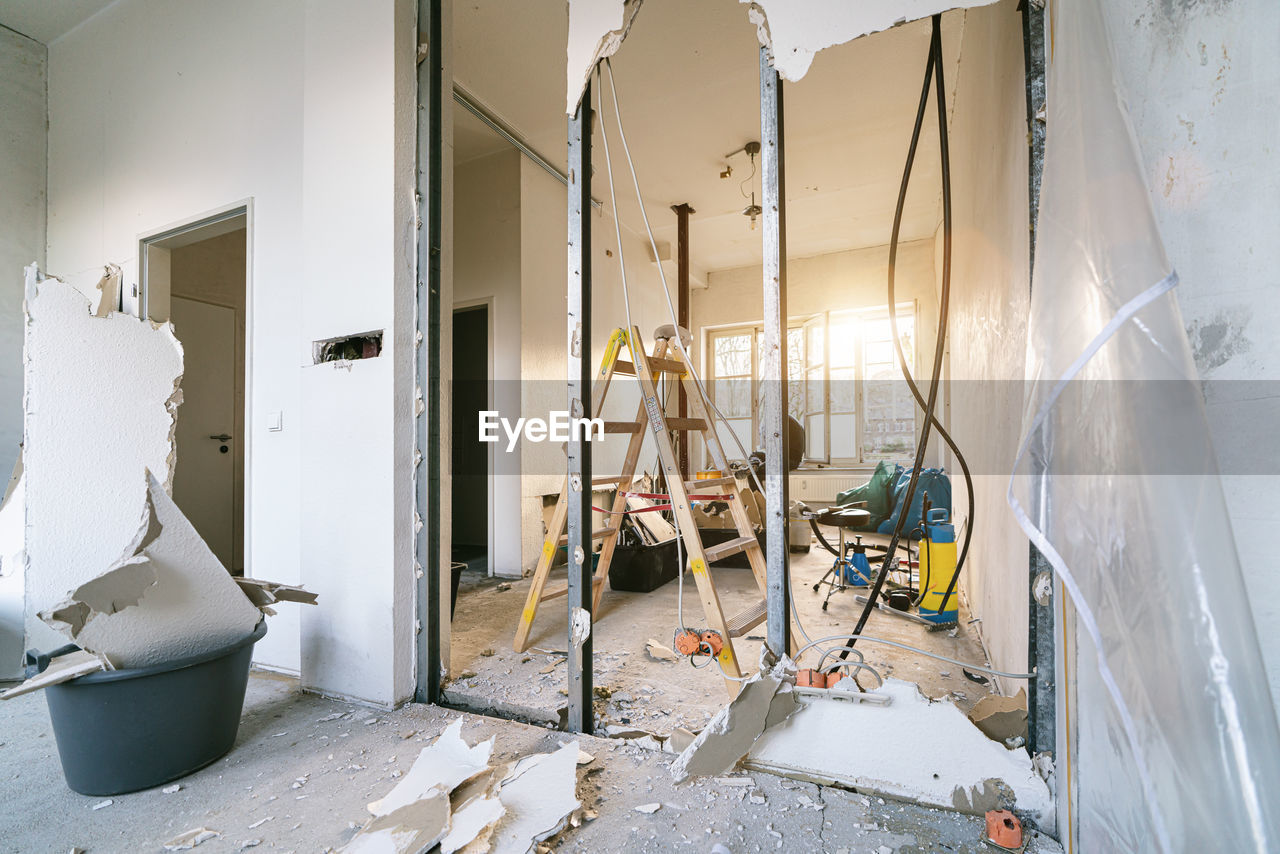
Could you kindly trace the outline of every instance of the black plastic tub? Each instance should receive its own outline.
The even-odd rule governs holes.
[[[226,754],[233,746],[242,714],[253,645],[266,634],[264,619],[250,636],[218,650],[152,667],[98,672],[44,689],[66,782],[71,789],[84,795],[109,796],[154,787],[198,771]]]

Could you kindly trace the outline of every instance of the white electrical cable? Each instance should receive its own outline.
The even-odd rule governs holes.
[[[797,662],[806,651],[820,644],[853,639],[863,640],[892,646],[959,666],[971,670],[1008,678],[1024,680],[1034,678],[1036,673],[1016,673],[1001,671],[988,667],[965,662],[895,641],[866,634],[860,635],[833,635],[812,641],[800,648],[794,658]],[[843,651],[845,647],[836,647],[824,651],[815,669],[821,669],[823,663],[828,656],[838,654]]]
[[[662,265],[658,263],[658,270],[662,285],[662,291],[672,323],[677,331],[674,339],[697,389],[704,406],[722,422],[744,460],[750,457],[728,420],[711,399],[699,374],[685,347],[679,332],[679,321]],[[632,177],[638,203],[654,259],[660,257],[648,218],[635,169],[625,134],[610,60],[606,57],[605,64],[608,73],[618,132]],[[810,639],[801,622],[794,596],[789,596],[791,612],[797,628],[807,643]],[[763,486],[749,465],[746,471],[762,496],[765,492]],[[626,297],[625,268],[623,273],[624,301]],[[619,257],[621,265],[622,254],[621,241],[619,237]],[[683,580],[683,560],[681,560],[681,581]],[[618,227],[615,203],[615,230]],[[606,159],[608,162],[608,146],[606,137]],[[610,166],[610,183],[612,196],[612,175]],[[682,599],[682,584],[678,595]],[[604,130],[602,120],[602,136]]]
[[[625,313],[627,318],[626,340],[632,352],[633,363],[637,363],[634,352],[636,344],[631,338],[634,327],[631,314],[623,245],[621,234],[608,138],[603,109],[601,76],[597,64],[596,75],[597,114],[600,122],[601,137],[604,143],[606,164],[618,257]],[[683,620],[683,582],[685,567],[682,538],[677,517],[673,511],[672,520],[676,533],[678,577],[677,626],[680,633],[688,631]],[[621,136],[621,122],[614,93],[615,115],[619,115],[619,131]],[[673,638],[671,645],[673,652],[677,652]],[[612,87],[612,74],[610,68],[610,81]],[[663,283],[665,292],[665,277]],[[643,214],[643,202],[641,208]]]

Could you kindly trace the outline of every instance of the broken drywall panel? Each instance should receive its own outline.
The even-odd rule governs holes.
[[[0,693],[0,701],[36,691],[92,673],[110,669],[108,662],[101,656],[83,651],[76,651],[54,659],[44,671],[29,678],[18,685]]]
[[[25,632],[23,626],[25,567],[24,534],[23,529],[25,510],[25,488],[22,475],[22,458],[20,453],[0,508],[0,680],[21,679]]]
[[[74,590],[64,602],[39,614],[43,620],[68,635],[85,650],[102,654],[116,667],[142,667],[205,653],[231,644],[251,634],[262,616],[258,608],[249,600],[150,471],[146,471],[147,501],[133,541],[111,569]]]
[[[486,830],[490,832],[507,811],[498,797],[478,797],[469,801],[452,813],[451,827],[448,833],[440,842],[441,854],[451,854],[469,845],[481,837],[487,838]]]
[[[675,781],[681,782],[693,776],[721,774],[733,769],[749,751],[768,723],[785,721],[796,710],[797,702],[787,677],[794,677],[792,663],[784,659],[770,671],[761,671],[744,683],[738,696],[722,709],[676,759],[671,768]]]
[[[969,719],[986,735],[993,740],[1002,743],[1012,739],[1026,738],[1028,713],[1025,689],[1021,689],[1013,698],[991,694],[980,699],[968,713]]]
[[[571,813],[582,805],[576,797],[578,742],[572,741],[554,752],[527,756],[518,761],[501,784],[498,794],[506,813],[499,820],[490,838],[492,854],[528,854],[538,843],[563,829]]]
[[[445,837],[451,828],[450,800],[447,792],[434,788],[423,797],[403,805],[374,819],[353,837],[342,850],[346,854],[421,854],[428,851]]]
[[[182,349],[169,324],[156,324],[120,313],[95,316],[89,299],[69,284],[54,278],[42,278],[34,264],[26,270],[24,365],[24,431],[26,588],[28,645],[47,649],[63,641],[34,615],[53,606],[71,591],[115,564],[130,541],[147,498],[146,470],[171,485],[175,460],[174,436],[176,409],[181,399]]]
[[[98,294],[98,303],[92,315],[99,318],[105,318],[110,314],[118,309],[120,297],[120,289],[122,274],[121,268],[115,264],[107,264],[104,268],[104,273],[95,286],[95,290]]]
[[[235,577],[234,580],[253,604],[261,609],[268,610],[269,606],[282,602],[295,602],[305,604],[317,604],[318,594],[309,591],[300,586],[290,585],[255,578]]]
[[[774,67],[785,80],[795,82],[804,77],[817,53],[823,49],[848,42],[856,38],[949,10],[979,7],[991,4],[996,0],[860,0],[856,3],[845,0],[738,0],[748,6],[748,17],[756,27],[760,43],[769,47]]]
[[[881,794],[893,798],[980,815],[987,810],[1009,808],[1031,815],[1044,827],[1053,817],[1053,804],[1046,782],[1037,774],[1025,750],[1010,749],[986,737],[952,702],[927,700],[914,684],[890,678],[874,693],[889,696],[890,704],[853,703],[835,699],[805,697],[794,715],[780,725],[768,728],[751,747],[745,764],[752,768]],[[912,733],[910,750],[903,751],[902,733]]]
[[[628,32],[643,0],[569,0],[569,15],[567,49],[567,97],[566,108],[568,115],[574,115],[584,90],[598,61],[617,52]]]
[[[382,816],[424,797],[436,789],[447,795],[457,787],[488,769],[494,743],[493,737],[470,747],[461,736],[462,717],[450,724],[432,744],[422,750],[408,773],[385,797],[368,805],[369,811],[376,816]]]

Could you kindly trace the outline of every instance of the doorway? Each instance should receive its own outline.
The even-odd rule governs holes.
[[[181,383],[183,401],[177,412],[176,437],[177,454],[172,497],[228,571],[237,577],[245,574],[246,361],[248,222],[243,207],[224,216],[173,229],[142,241],[141,308],[155,322],[170,321],[183,348],[184,371]]]
[[[490,444],[479,441],[478,430],[479,412],[490,409],[489,375],[490,329],[488,303],[456,309],[453,318],[452,450],[453,454],[452,527],[452,560],[466,564],[469,571],[490,575]]]

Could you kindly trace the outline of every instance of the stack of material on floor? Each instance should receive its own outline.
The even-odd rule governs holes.
[[[755,675],[671,766],[676,781],[728,772],[741,762],[748,768],[829,785],[836,785],[906,801],[980,815],[991,809],[1011,809],[1046,826],[1052,823],[1054,806],[1047,784],[1025,750],[1013,749],[988,737],[951,701],[929,701],[914,684],[889,678],[875,692],[865,692],[848,676],[831,689],[795,689],[795,666],[785,657],[778,665]]]
[[[350,854],[416,854],[438,846],[442,854],[462,851],[466,854],[527,854],[541,841],[563,830],[571,814],[581,806],[575,795],[577,766],[580,752],[577,740],[551,753],[535,754],[495,768],[489,764],[495,739],[468,746],[461,736],[461,716],[421,753],[408,773],[385,797],[367,805],[374,818],[354,836],[342,850]]]

